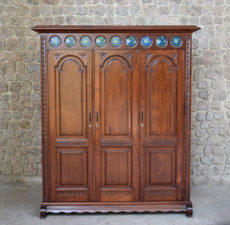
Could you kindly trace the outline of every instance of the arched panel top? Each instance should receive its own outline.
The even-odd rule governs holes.
[[[102,68],[104,68],[104,70],[106,73],[110,65],[114,62],[120,62],[123,67],[125,72],[127,72],[127,68],[132,69],[132,66],[131,66],[126,58],[122,56],[116,55],[112,55],[108,57],[103,61],[103,63],[101,65]]]
[[[84,64],[81,59],[76,56],[71,56],[67,55],[69,56],[65,56],[60,59],[57,63],[56,67],[60,73],[61,72],[62,72],[64,65],[71,62],[71,63],[75,63],[78,67],[79,71],[82,72],[84,67]]]
[[[131,104],[132,100],[131,96],[132,90],[132,67],[129,63],[129,60],[132,60],[132,54],[130,58],[130,52],[124,52],[120,55],[118,55],[114,52],[108,52],[107,58],[103,51],[103,54],[100,54],[101,62],[100,68],[101,74],[101,89],[102,115],[101,113],[102,121],[102,128],[103,126],[102,134],[106,136],[115,137],[128,137],[131,133],[131,122],[132,118],[131,111]]]
[[[176,105],[176,97],[177,83],[176,83],[178,75],[177,72],[177,66],[174,60],[171,56],[171,52],[167,55],[160,52],[158,55],[149,55],[148,61],[146,64],[146,93],[148,93],[146,96],[146,110],[147,116],[146,120],[148,121],[147,125],[147,134],[151,136],[163,135],[168,136],[175,136],[175,127]]]
[[[56,101],[58,112],[57,126],[58,128],[58,135],[63,136],[69,136],[82,137],[86,135],[86,108],[85,104],[86,94],[86,72],[85,70],[86,68],[80,58],[76,56],[70,55],[66,55],[59,60],[56,67]]]
[[[167,56],[163,56],[163,55],[161,56],[156,56],[151,59],[146,67],[150,69],[149,70],[150,72],[154,72],[154,68],[157,64],[161,63],[165,63],[169,66],[169,70],[172,74],[176,69],[177,72],[177,66],[171,57]]]

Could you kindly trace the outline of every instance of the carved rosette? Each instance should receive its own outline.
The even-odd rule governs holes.
[[[46,72],[47,68],[46,57],[46,38],[45,36],[41,36],[41,107],[42,127],[42,154],[43,166],[42,170],[44,182],[43,183],[43,200],[46,201],[48,200],[48,188],[49,184],[48,173],[48,160],[47,141],[47,81]]]
[[[190,181],[189,183],[190,169],[190,118],[191,98],[191,94],[190,90],[191,84],[191,40],[190,36],[187,36],[186,39],[186,69],[185,92],[185,146],[185,155],[184,166],[185,170],[184,177],[184,184],[185,192],[184,190],[185,196],[183,197],[187,200],[189,197],[189,189]]]

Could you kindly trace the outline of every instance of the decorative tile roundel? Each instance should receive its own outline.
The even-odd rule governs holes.
[[[73,47],[76,43],[76,40],[74,36],[68,36],[65,40],[65,44],[69,47]]]
[[[89,47],[90,46],[92,42],[90,37],[86,36],[83,36],[80,41],[81,45],[84,47]]]
[[[172,46],[177,48],[182,46],[183,42],[181,38],[179,36],[175,36],[171,38],[171,44]]]
[[[149,36],[145,36],[141,38],[141,45],[144,47],[150,47],[152,44],[152,40]]]
[[[52,36],[50,40],[50,44],[52,47],[56,47],[60,46],[61,42],[61,41],[60,37],[56,36]]]
[[[111,40],[111,45],[115,47],[117,47],[121,46],[122,42],[121,38],[118,36],[113,36]]]
[[[106,44],[107,42],[105,37],[101,36],[100,36],[96,38],[96,44],[98,47],[102,47],[106,46]]]
[[[157,37],[156,41],[156,45],[159,47],[163,47],[167,46],[168,42],[166,38],[167,37],[162,36],[158,36],[160,37]]]
[[[137,43],[137,41],[135,37],[134,36],[131,36],[127,37],[126,41],[126,45],[130,47],[135,47]]]

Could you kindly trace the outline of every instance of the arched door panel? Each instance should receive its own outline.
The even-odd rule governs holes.
[[[183,185],[182,181],[183,143],[183,127],[184,110],[183,85],[184,81],[182,68],[184,67],[178,64],[183,63],[183,52],[178,50],[150,50],[146,51],[141,51],[140,58],[140,63],[141,67],[140,72],[140,112],[141,116],[140,121],[140,191],[141,195],[140,197],[141,201],[181,200],[181,190]]]
[[[49,86],[47,90],[49,98],[48,100],[49,108],[48,116],[49,130],[49,168],[49,174],[51,182],[49,187],[51,191],[50,201],[69,202],[81,202],[90,201],[94,200],[93,189],[93,134],[92,117],[93,109],[92,90],[93,86],[92,73],[92,51],[68,50],[49,50],[48,78],[47,76]]]
[[[116,50],[112,51],[95,51],[95,111],[96,117],[95,136],[96,176],[96,192],[99,194],[95,197],[97,201],[137,201],[139,198],[139,172],[138,168],[139,164],[138,155],[139,136],[138,113],[138,52],[133,50]]]

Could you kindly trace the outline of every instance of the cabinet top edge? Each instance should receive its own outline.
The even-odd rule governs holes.
[[[72,33],[76,32],[81,33],[130,33],[163,33],[161,32],[168,33],[191,33],[201,29],[202,28],[192,25],[173,25],[146,26],[96,26],[88,25],[88,26],[66,25],[38,25],[31,28],[31,29],[39,33]]]

